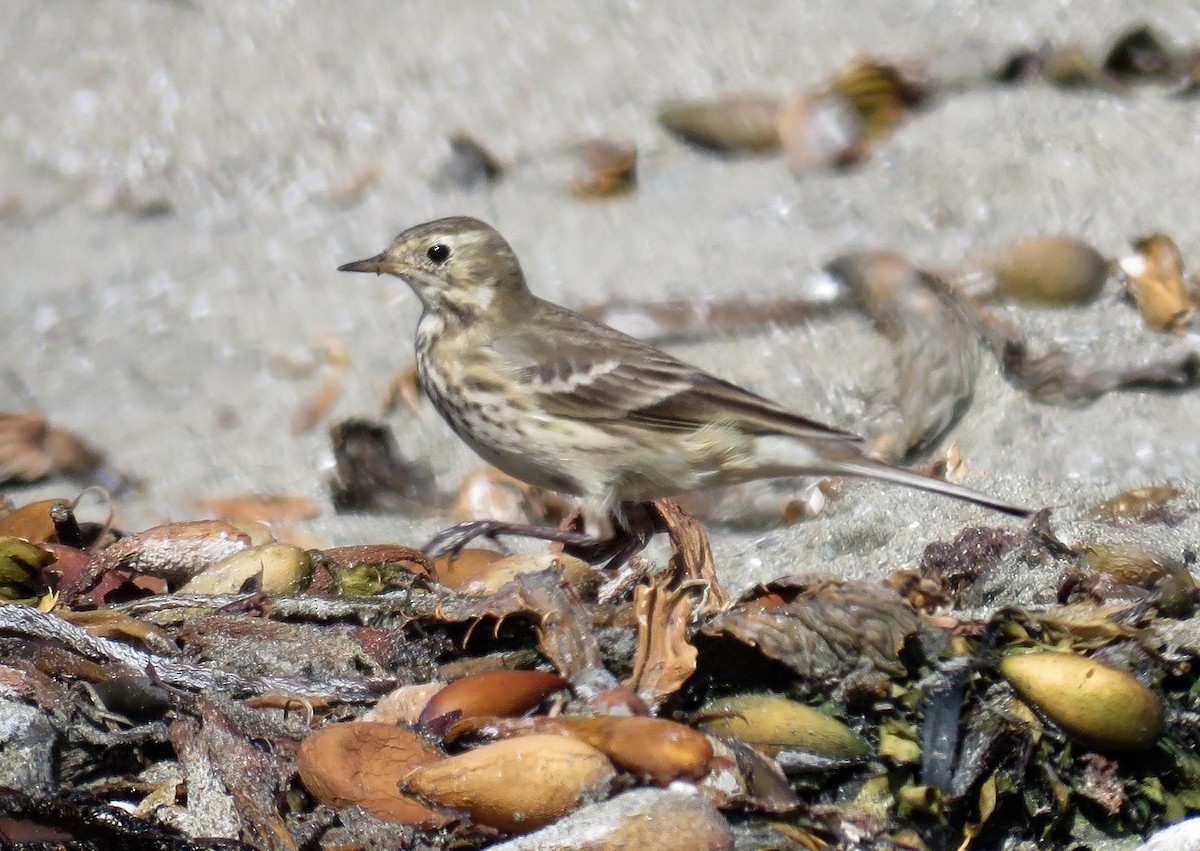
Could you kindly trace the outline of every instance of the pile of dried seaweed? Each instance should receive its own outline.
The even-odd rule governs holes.
[[[0,515],[0,718],[6,726],[0,772],[6,837],[18,841],[121,843],[126,847],[229,847],[228,839],[261,849],[392,847],[615,848],[988,847],[1003,837],[1046,843],[1145,833],[1200,808],[1197,716],[1195,584],[1182,558],[1146,544],[1150,527],[1177,522],[1184,510],[1170,487],[1123,494],[1073,525],[1080,539],[1070,546],[1055,536],[1043,514],[1027,529],[971,528],[952,541],[931,543],[920,563],[877,583],[791,574],[731,601],[718,583],[703,526],[669,502],[653,506],[672,546],[665,567],[640,558],[610,576],[564,553],[466,550],[455,560],[435,560],[398,543],[309,550],[272,540],[262,527],[214,520],[167,524],[124,536],[102,524],[80,523],[65,499],[32,503]],[[1047,599],[1023,608],[994,606],[1012,570],[1044,574]]]

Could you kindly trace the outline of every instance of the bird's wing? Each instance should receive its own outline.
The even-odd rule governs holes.
[[[664,431],[689,431],[715,421],[730,421],[749,434],[777,434],[828,440],[860,441],[859,437],[790,412],[777,404],[680,361],[661,350],[545,302],[552,314],[514,328],[501,339],[492,340],[492,347],[515,367],[515,374],[535,397],[542,408],[553,415],[593,421],[625,421]]]

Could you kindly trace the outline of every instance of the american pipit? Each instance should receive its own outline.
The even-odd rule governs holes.
[[[943,494],[1023,517],[1029,511],[968,488],[874,460],[861,453],[856,436],[793,413],[768,400],[689,365],[656,348],[531,294],[514,251],[497,231],[476,219],[454,216],[404,230],[380,255],[338,267],[340,271],[386,273],[405,279],[423,303],[414,346],[421,383],[433,404],[457,435],[489,463],[530,484],[583,497],[588,530],[602,538],[632,525],[623,506],[704,488],[772,477],[837,475],[878,479]],[[474,532],[491,533],[496,526],[474,526]]]

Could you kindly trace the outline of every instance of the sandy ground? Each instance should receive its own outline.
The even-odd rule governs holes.
[[[336,265],[378,252],[400,229],[431,218],[463,213],[486,218],[514,243],[536,292],[574,307],[602,300],[784,295],[832,256],[858,247],[892,247],[922,263],[947,263],[1033,233],[1071,232],[1116,257],[1133,237],[1161,228],[1200,263],[1200,219],[1194,214],[1199,102],[1065,93],[1041,87],[979,91],[948,99],[904,128],[860,169],[794,178],[780,159],[723,162],[674,143],[654,124],[655,106],[667,98],[744,90],[786,93],[819,82],[858,53],[927,59],[937,75],[976,76],[1018,46],[1077,41],[1095,56],[1129,24],[1147,20],[1184,42],[1200,43],[1200,7],[1188,2],[907,2],[557,2],[193,2],[189,0],[8,0],[0,9],[0,266],[3,270],[1,410],[36,406],[108,450],[115,465],[146,479],[147,491],[120,503],[121,520],[129,527],[195,516],[198,497],[255,492],[307,493],[327,509],[303,527],[331,543],[424,540],[442,521],[334,515],[327,499],[330,446],[323,428],[293,438],[288,420],[324,377],[296,377],[280,364],[317,358],[326,336],[344,343],[354,365],[330,419],[378,415],[385,383],[409,359],[418,305],[399,281],[337,274]],[[973,472],[968,483],[1014,500],[1061,506],[1063,518],[1126,487],[1169,481],[1198,496],[1200,396],[1121,393],[1078,411],[1035,405],[1004,382],[989,363],[972,410],[953,434]],[[819,521],[754,533],[714,532],[719,569],[733,586],[805,569],[874,576],[915,561],[926,544],[995,517],[977,509],[880,485],[857,484]],[[845,318],[675,348],[679,355],[820,418],[849,428],[879,385],[887,349],[859,318]],[[1092,308],[1020,316],[1042,338],[1086,355],[1134,363],[1196,342],[1148,333],[1113,288]],[[583,203],[564,192],[564,147],[595,134],[633,139],[642,151],[641,187],[634,197],[609,203]],[[454,130],[470,131],[518,169],[493,189],[449,190],[432,179]],[[429,459],[448,488],[477,462],[430,410],[389,418],[407,455]],[[377,167],[381,177],[356,200],[338,200],[359,175]],[[171,205],[169,215],[139,218],[122,199]],[[1178,554],[1198,529],[1193,520],[1165,542]],[[15,492],[17,500],[70,491],[54,484]]]

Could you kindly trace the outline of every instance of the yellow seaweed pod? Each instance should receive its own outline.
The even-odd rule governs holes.
[[[1080,743],[1104,751],[1127,752],[1144,750],[1156,744],[1164,729],[1164,707],[1157,695],[1131,675],[1089,658],[1070,653],[1048,652],[1010,654],[1000,661],[999,670],[1020,696]]]

